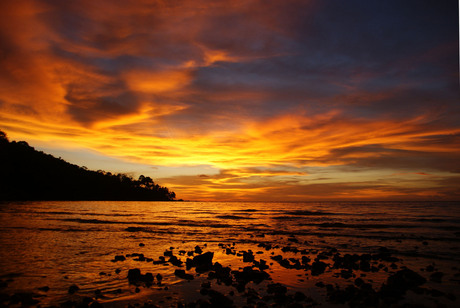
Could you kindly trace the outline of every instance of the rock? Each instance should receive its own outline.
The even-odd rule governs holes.
[[[312,260],[310,258],[306,256],[302,256],[301,260],[302,264],[306,265],[310,263],[309,262]]]
[[[114,257],[114,261],[125,261],[126,259],[126,257],[122,255],[118,255]]]
[[[153,274],[148,272],[141,277],[143,282],[145,282],[149,284],[152,284],[154,279]]]
[[[354,284],[358,287],[362,286],[364,284],[364,280],[360,278],[356,278],[354,282]]]
[[[294,300],[297,301],[304,301],[306,299],[306,295],[303,293],[299,291],[297,291],[294,295]]]
[[[430,295],[434,297],[440,297],[445,295],[445,293],[441,291],[436,289],[433,289],[429,291]]]
[[[156,276],[156,278],[159,283],[160,285],[162,280],[163,278],[163,277],[159,272]]]
[[[136,253],[134,253],[130,256],[135,257],[137,256],[138,257],[132,260],[136,261],[146,261],[146,259],[144,255],[145,254]]]
[[[264,271],[255,270],[251,267],[247,267],[243,268],[243,271],[233,271],[231,272],[237,282],[239,287],[236,288],[240,291],[243,290],[244,292],[244,286],[251,281],[257,284],[265,280],[270,278],[270,275]]]
[[[168,261],[169,262],[175,266],[182,266],[182,264],[183,262],[177,258],[177,257],[173,255],[173,257],[172,255]]]
[[[165,251],[163,254],[165,257],[168,256],[170,257],[173,256],[173,252],[169,250]]]
[[[70,286],[68,290],[69,295],[70,294],[73,294],[77,292],[80,288],[76,285],[74,284]]]
[[[349,278],[353,277],[353,271],[351,270],[341,270],[340,275],[342,278],[347,279],[351,279]]]
[[[127,277],[130,283],[134,283],[140,281],[142,277],[140,269],[136,268],[134,269],[129,269]]]
[[[187,266],[190,267],[196,267],[196,271],[199,272],[204,272],[210,270],[212,266],[212,261],[214,254],[213,252],[206,252],[206,253],[198,255],[193,258],[193,260],[189,261],[190,259],[187,260]]]
[[[194,250],[195,253],[200,254],[202,253],[202,249],[197,245]]]
[[[327,264],[321,261],[316,261],[312,263],[311,272],[312,275],[315,276],[322,274],[325,270],[327,266]]]
[[[21,303],[21,307],[27,307],[31,306],[36,305],[40,302],[33,297],[37,296],[37,295],[33,293],[24,293],[21,292],[13,294],[10,298],[10,305],[14,305],[20,303]],[[8,307],[3,305],[2,305],[2,307]]]
[[[144,247],[146,245],[143,243],[139,243],[140,248],[141,247]]]
[[[39,287],[38,290],[45,292],[47,292],[51,289],[47,286],[43,286],[45,287]]]
[[[425,283],[426,279],[415,272],[409,269],[405,268],[388,277],[387,281],[382,286],[379,292],[383,298],[384,298],[388,301],[395,301],[402,297],[406,292],[406,291],[417,287]]]
[[[281,284],[279,283],[272,283],[267,285],[267,293],[271,294],[276,293],[283,293],[283,294],[287,292],[287,288]]]
[[[147,273],[143,275],[141,273],[140,269],[136,268],[134,269],[129,269],[127,278],[128,278],[130,284],[136,284],[140,282],[142,282],[149,286],[153,283],[154,279],[153,274],[151,273]]]
[[[207,294],[210,298],[210,302],[212,307],[223,307],[221,308],[233,307],[233,300],[232,300],[223,294],[217,291],[210,289],[207,292]]]
[[[187,274],[184,270],[178,269],[176,269],[174,273],[177,277],[188,280],[192,280],[194,279],[193,275],[189,274]]]
[[[424,269],[428,272],[433,272],[435,269],[433,265],[429,265]]]
[[[243,254],[243,262],[253,262],[254,260],[254,256],[252,251],[250,249],[248,252],[244,251]]]
[[[324,282],[320,281],[318,282],[314,285],[320,288],[324,288],[325,286]]]
[[[442,282],[442,278],[444,274],[443,273],[438,271],[439,272],[435,272],[430,275],[430,281],[431,281],[435,282],[440,283]]]
[[[368,260],[361,260],[359,264],[359,267],[361,271],[368,272],[371,270],[371,266]]]
[[[233,280],[231,274],[230,276],[231,271],[231,267],[223,267],[220,263],[216,262],[213,267],[212,270],[214,271],[209,272],[208,277],[208,279],[217,279],[219,284],[220,281],[226,285],[231,285]]]

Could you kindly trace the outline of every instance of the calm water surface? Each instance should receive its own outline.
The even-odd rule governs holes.
[[[315,251],[335,247],[342,253],[374,253],[381,247],[387,247],[410,268],[418,271],[433,263],[444,275],[442,285],[432,284],[439,289],[458,294],[460,276],[457,267],[460,263],[460,204],[452,202],[359,202],[294,203],[148,202],[18,202],[0,204],[0,280],[7,283],[0,292],[11,294],[15,292],[34,292],[41,296],[40,301],[44,306],[63,302],[71,296],[66,292],[71,284],[80,286],[79,295],[94,296],[96,290],[101,290],[100,302],[112,305],[123,305],[132,301],[140,301],[153,298],[163,306],[174,306],[177,301],[194,300],[199,297],[200,277],[189,282],[174,276],[174,267],[170,265],[155,265],[149,262],[140,262],[130,258],[124,262],[112,262],[115,255],[141,253],[156,260],[172,247],[174,251],[182,250],[191,251],[197,245],[215,253],[214,260],[236,269],[245,266],[240,257],[225,254],[219,243],[233,245],[237,251],[250,249],[267,261],[275,254],[283,253],[280,248],[293,245],[301,249],[308,249],[314,259]],[[291,290],[299,290],[321,301],[322,291],[312,287],[318,280],[296,270],[285,269],[275,262],[268,271],[274,281],[284,284]],[[160,273],[164,276],[163,286],[169,286],[167,291],[159,287],[147,288],[136,294],[135,286],[129,285],[126,276],[128,269],[136,267],[155,274]],[[385,280],[387,274],[376,273],[371,280],[377,285]],[[271,251],[261,249],[259,243],[270,243],[278,247]],[[332,278],[332,272],[321,279],[329,279],[338,284],[348,282],[340,278]],[[459,301],[446,301],[446,305],[455,306]],[[48,285],[50,290],[46,292],[37,289]]]

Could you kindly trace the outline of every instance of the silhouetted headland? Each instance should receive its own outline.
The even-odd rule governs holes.
[[[24,141],[9,141],[5,133],[0,130],[0,170],[2,170],[0,180],[0,200],[6,201],[19,200],[118,200],[147,201],[173,201],[176,194],[165,187],[157,185],[150,177],[140,176],[137,180],[125,174],[113,174],[102,170],[94,171],[67,162],[60,158],[36,150]]]

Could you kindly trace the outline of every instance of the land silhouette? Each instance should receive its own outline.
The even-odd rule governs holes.
[[[5,132],[0,130],[0,170],[2,170],[0,178],[0,200],[4,201],[27,200],[84,200],[157,201],[175,201],[175,193],[157,184],[148,176],[141,175],[137,180],[130,176],[122,173],[114,174],[102,170],[94,171],[69,163],[64,160],[34,149],[24,141],[9,141]]]

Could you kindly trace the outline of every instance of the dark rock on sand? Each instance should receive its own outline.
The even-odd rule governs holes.
[[[142,276],[141,273],[140,269],[136,268],[134,269],[129,269],[127,277],[130,282],[135,282],[140,281]]]
[[[147,273],[142,276],[142,281],[148,283],[153,283],[154,278],[152,273],[147,272]]]
[[[166,251],[162,254],[166,257],[169,256],[169,257],[173,256],[173,252],[169,250]]]
[[[388,277],[387,281],[382,286],[379,292],[382,297],[388,302],[397,301],[405,294],[407,290],[413,289],[425,283],[426,279],[415,272],[409,269],[405,268]]]
[[[325,270],[327,266],[327,264],[321,261],[316,261],[312,263],[311,270],[311,274],[314,276],[320,275],[320,274],[324,273]]]
[[[43,286],[45,287],[39,287],[38,290],[45,292],[47,292],[51,289],[47,286]]]
[[[279,283],[273,283],[267,285],[267,292],[268,294],[272,294],[273,296],[274,301],[279,304],[282,304],[286,303],[288,299],[286,295],[287,289],[285,286]]]
[[[130,256],[134,257],[138,257],[132,260],[137,261],[142,261],[140,262],[146,261],[146,259],[144,255],[145,254],[139,253],[134,253]]]
[[[259,260],[261,261],[255,261],[254,259],[253,263],[255,266],[261,270],[264,270],[269,269],[269,266],[267,265],[265,260],[261,259]]]
[[[217,279],[218,283],[221,282],[225,284],[226,285],[231,285],[233,281],[233,279],[231,275],[231,268],[229,267],[223,267],[220,263],[216,262],[213,266],[212,270],[208,275],[208,279]]]
[[[430,281],[431,281],[435,282],[440,283],[442,282],[442,278],[444,274],[443,273],[438,271],[439,272],[435,272],[430,275]]]
[[[364,284],[364,280],[361,278],[356,278],[354,282],[354,284],[358,287],[362,286]]]
[[[74,284],[70,286],[68,290],[69,295],[70,294],[73,294],[77,292],[80,288],[76,285]]]
[[[136,268],[134,269],[129,269],[127,277],[129,281],[129,283],[134,284],[136,284],[142,282],[146,284],[147,285],[151,285],[153,282],[154,278],[152,273],[147,273],[143,275],[141,273],[140,269]]]
[[[37,295],[33,293],[14,293],[10,298],[10,305],[21,304],[22,307],[26,307],[34,305],[38,305],[39,301],[33,297],[36,297]]]
[[[267,285],[267,293],[272,294],[285,294],[287,291],[287,287],[279,283],[274,283]]]
[[[192,259],[187,259],[186,262],[187,268],[196,267],[196,271],[199,272],[204,272],[210,270],[212,267],[212,261],[214,254],[213,252],[208,252],[196,256]]]
[[[184,270],[178,269],[176,269],[174,273],[177,277],[188,280],[192,280],[194,279],[193,275],[189,274],[187,274]]]
[[[270,278],[270,275],[264,271],[255,270],[251,267],[250,266],[243,268],[243,271],[233,271],[231,272],[233,275],[237,283],[236,287],[239,292],[243,292],[246,284],[252,281],[253,282],[257,284],[265,280]]]
[[[122,255],[118,255],[114,257],[114,261],[125,261],[126,259],[126,257]]]
[[[348,285],[346,288],[342,289],[338,287],[328,287],[327,292],[328,300],[332,302],[340,304],[344,304],[348,303],[349,307],[377,307],[379,304],[379,298],[378,293],[374,290],[370,284],[363,283],[359,289],[353,285]]]
[[[248,251],[243,251],[243,262],[253,262],[254,260],[254,256],[252,251],[250,250]]]
[[[207,294],[210,298],[211,307],[220,307],[224,308],[229,307],[233,307],[233,300],[232,300],[223,294],[215,290],[211,289],[207,290]]]
[[[169,262],[175,266],[182,266],[182,264],[183,262],[175,256],[173,254],[173,257],[172,255],[168,261]]]
[[[296,292],[295,292],[294,296],[294,300],[297,301],[302,301],[306,300],[307,296],[302,292],[298,291]]]

